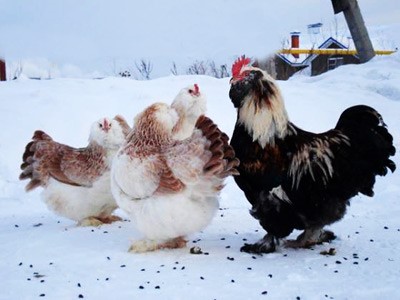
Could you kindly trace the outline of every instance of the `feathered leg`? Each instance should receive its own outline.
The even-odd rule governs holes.
[[[94,216],[86,218],[78,222],[78,226],[83,226],[81,227],[90,226],[100,226],[104,224],[110,224],[117,221],[122,221],[122,218],[112,215],[108,215],[110,216],[98,217],[94,217]]]
[[[271,253],[275,251],[276,249],[276,241],[278,241],[278,239],[274,236],[270,234],[266,234],[262,239],[258,241],[254,244],[249,244],[245,243],[244,246],[241,247],[240,251],[243,252],[258,254],[267,253]]]
[[[158,250],[161,249],[173,249],[182,248],[186,247],[187,241],[182,237],[176,237],[178,238],[171,239],[160,243],[160,242],[153,240],[145,240],[147,239],[137,241],[132,244],[128,251],[134,253],[141,253]]]
[[[323,230],[322,228],[309,228],[304,230],[304,232],[299,235],[296,240],[290,240],[286,241],[285,245],[286,247],[297,248],[307,248],[316,244],[320,244],[325,242],[329,242],[335,239],[336,238],[335,234],[331,231],[327,230]]]

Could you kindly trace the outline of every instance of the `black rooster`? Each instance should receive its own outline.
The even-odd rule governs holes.
[[[304,230],[295,241],[287,241],[287,246],[296,247],[306,247],[334,239],[333,232],[323,230],[324,226],[340,220],[344,215],[350,199],[359,193],[372,197],[376,175],[385,176],[389,168],[393,173],[397,165],[389,158],[395,154],[392,137],[379,113],[371,107],[359,105],[348,108],[342,113],[335,128],[324,133],[316,134],[302,130],[290,122],[284,104],[282,96],[274,80],[264,71],[250,65],[250,59],[243,57],[236,61],[232,68],[231,86],[229,95],[234,106],[237,110],[237,119],[231,143],[241,163],[239,167],[240,176],[234,176],[235,180],[252,206],[251,215],[258,220],[267,233],[261,240],[254,244],[245,244],[240,251],[255,253],[265,253],[274,252],[279,239],[286,237],[295,229]]]

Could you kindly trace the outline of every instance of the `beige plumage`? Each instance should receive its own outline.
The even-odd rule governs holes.
[[[111,222],[120,218],[110,215],[117,206],[111,194],[109,178],[111,163],[114,156],[119,148],[125,140],[129,126],[121,116],[117,116],[113,119],[103,118],[94,123],[91,128],[88,146],[83,148],[75,148],[57,142],[44,132],[39,130],[34,133],[32,141],[27,144],[23,157],[23,162],[21,166],[22,172],[19,176],[21,180],[30,179],[26,187],[26,192],[39,187],[43,188],[42,197],[48,208],[60,215],[76,221],[81,225],[98,225]]]
[[[114,160],[111,175],[111,185],[113,194],[118,204],[130,217],[138,230],[144,235],[144,239],[136,242],[131,246],[130,251],[135,252],[142,252],[165,248],[177,248],[186,246],[185,236],[203,229],[210,223],[218,207],[218,196],[226,177],[237,172],[235,168],[238,164],[238,160],[234,157],[234,152],[228,143],[228,137],[208,118],[204,116],[199,117],[188,138],[181,140],[175,139],[175,129],[180,117],[174,108],[164,103],[157,103],[150,106],[136,117],[134,127],[125,146],[121,148]]]

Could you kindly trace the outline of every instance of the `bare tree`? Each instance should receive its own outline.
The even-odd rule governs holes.
[[[210,72],[209,70],[210,75],[217,78],[221,78],[228,77],[230,76],[228,70],[227,71],[227,66],[226,64],[220,65],[218,68],[213,60],[209,64]]]
[[[150,75],[153,69],[153,66],[151,62],[150,61],[146,61],[143,59],[142,58],[139,64],[135,62],[135,65],[137,69],[141,75],[141,76],[147,80],[151,79],[150,78]]]
[[[172,67],[170,70],[173,75],[177,76],[178,74],[177,67],[175,62],[173,62]]]
[[[195,61],[187,70],[187,74],[192,75],[203,75],[207,74],[207,68],[206,64],[202,61]]]

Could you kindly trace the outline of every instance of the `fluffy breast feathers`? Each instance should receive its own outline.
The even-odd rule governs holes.
[[[190,137],[181,141],[173,139],[173,129],[178,120],[175,110],[165,104],[157,103],[148,108],[136,118],[134,129],[126,146],[120,150],[113,164],[112,178],[122,193],[129,195],[131,199],[141,199],[157,195],[179,193],[189,185],[194,185],[203,180],[210,180],[214,177],[223,178],[236,172],[235,168],[238,163],[234,157],[234,153],[228,144],[225,136],[211,120],[205,117],[200,117]],[[219,189],[221,183],[217,182],[215,189]]]
[[[28,143],[23,154],[23,162],[21,166],[22,172],[20,175],[21,180],[28,179],[30,180],[25,189],[29,191],[39,186],[46,186],[50,178],[52,178],[62,183],[74,186],[82,186],[89,187],[106,171],[110,169],[111,156],[115,154],[118,148],[125,141],[125,133],[121,125],[124,121],[122,117],[118,117],[120,120],[112,120],[104,118],[92,124],[88,146],[84,148],[75,148],[57,142],[44,132],[39,130],[35,131],[31,142]]]

